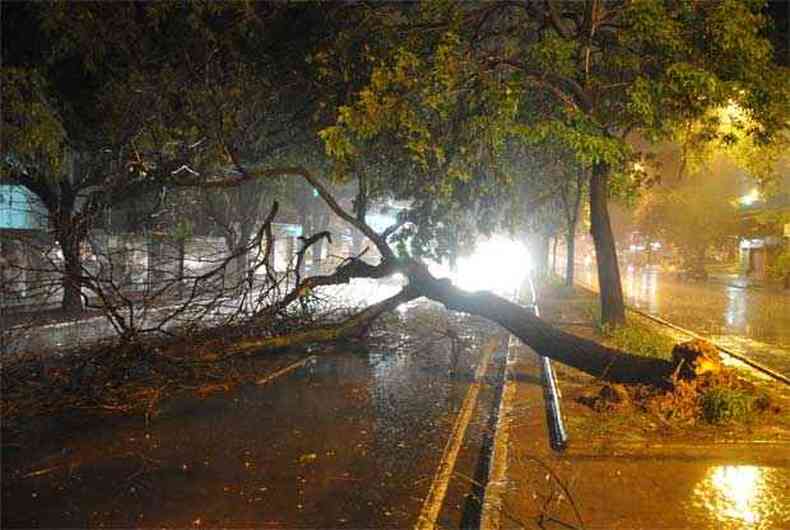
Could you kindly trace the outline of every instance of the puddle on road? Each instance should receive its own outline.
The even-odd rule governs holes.
[[[511,473],[515,469],[520,480],[518,492],[528,492],[517,500],[510,500],[507,507],[514,522],[527,528],[538,527],[533,523],[543,517],[545,529],[578,528],[578,517],[564,490],[546,471],[550,469],[560,477],[587,528],[626,529],[638,528],[739,530],[746,529],[774,530],[790,528],[790,504],[787,500],[787,492],[790,487],[790,468],[747,464],[731,464],[703,459],[647,458],[634,457],[558,458],[541,459],[542,463],[530,459],[524,454],[515,457]],[[505,524],[506,529],[520,526]]]
[[[707,476],[693,489],[694,504],[705,509],[723,525],[743,525],[756,528],[770,528],[781,521],[790,522],[790,507],[787,500],[787,472],[783,480],[781,473],[774,468],[750,465],[722,465],[709,468]]]
[[[453,361],[443,340],[425,354],[387,353],[332,353],[265,386],[246,385],[234,393],[173,402],[147,430],[140,420],[119,421],[113,426],[95,426],[88,429],[50,429],[41,448],[6,450],[3,469],[3,527],[23,527],[150,526],[190,528],[226,526],[269,527],[404,527],[413,524],[466,390],[474,359],[470,353],[453,375]]]

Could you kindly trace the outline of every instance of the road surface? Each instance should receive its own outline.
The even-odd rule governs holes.
[[[718,344],[750,357],[790,377],[790,292],[733,285],[722,282],[681,280],[671,275],[646,268],[627,268],[622,271],[622,283],[626,303],[645,312],[659,316],[667,320],[708,337]],[[597,274],[594,267],[579,266],[576,271],[577,279],[580,283],[597,289]]]
[[[190,398],[170,403],[148,427],[142,420],[89,421],[79,420],[42,426],[40,443],[4,448],[2,528],[115,526],[128,527],[386,528],[457,527],[476,524],[483,490],[475,483],[486,483],[487,458],[505,357],[505,335],[491,324],[433,309],[410,320],[408,333],[389,335],[371,343],[369,352],[340,351],[321,355],[283,372],[283,367],[301,360],[299,355],[271,357],[268,372],[279,376],[205,399]],[[442,337],[449,327],[460,333],[463,344]]]

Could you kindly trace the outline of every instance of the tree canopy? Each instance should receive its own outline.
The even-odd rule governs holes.
[[[540,207],[559,199],[568,175],[584,175],[588,182],[575,181],[575,190],[587,189],[592,234],[595,244],[604,323],[624,321],[624,304],[607,202],[613,194],[632,195],[640,182],[632,139],[720,141],[767,150],[786,138],[790,92],[788,70],[775,64],[760,0],[685,1],[675,0],[500,2],[441,1],[412,3],[254,2],[160,2],[3,4],[4,96],[2,178],[28,187],[48,207],[66,261],[64,306],[79,307],[80,244],[98,215],[115,203],[164,188],[196,187],[210,193],[254,179],[269,182],[300,176],[342,220],[369,238],[382,256],[377,265],[353,259],[332,274],[298,279],[296,288],[275,305],[285,307],[314,287],[362,276],[377,278],[402,271],[411,282],[402,300],[425,294],[450,306],[484,314],[546,346],[547,331],[511,305],[461,292],[430,276],[419,258],[455,256],[472,246],[476,235],[506,228],[518,233],[541,216]],[[409,205],[394,227],[378,233],[365,222],[370,203],[390,198]],[[356,183],[353,212],[345,210],[319,173],[336,183]],[[737,105],[740,115],[721,133],[722,109]],[[594,361],[604,368],[608,352]],[[392,248],[393,236],[404,244]]]

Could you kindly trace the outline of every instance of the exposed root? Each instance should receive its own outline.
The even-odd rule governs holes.
[[[769,394],[759,390],[754,384],[739,377],[735,371],[725,369],[715,373],[705,373],[692,378],[673,378],[671,386],[664,388],[647,385],[634,385],[600,384],[594,390],[576,398],[577,401],[598,412],[626,411],[632,409],[652,414],[665,424],[691,424],[699,422],[716,423],[724,423],[730,421],[747,421],[761,414],[775,414],[780,412],[780,408],[772,400]]]

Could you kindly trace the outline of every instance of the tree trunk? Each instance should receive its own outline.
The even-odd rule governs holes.
[[[575,274],[575,225],[568,228],[566,235],[566,264],[565,285],[571,288],[574,284]]]
[[[625,323],[625,310],[617,254],[607,206],[609,169],[606,164],[598,163],[593,167],[590,185],[590,202],[591,232],[595,246],[600,298],[602,323],[610,325],[620,325]]]
[[[80,239],[78,235],[73,230],[68,227],[63,227],[59,229],[59,238],[64,261],[63,290],[62,309],[68,313],[78,313],[82,311],[83,307],[81,292],[81,282]]]
[[[552,246],[552,250],[551,269],[552,274],[556,274],[557,262],[557,253],[558,241],[558,237],[555,235],[553,238]]]
[[[672,363],[666,360],[637,356],[605,347],[597,343],[562,331],[536,317],[531,310],[486,291],[468,292],[454,286],[450,280],[434,278],[424,265],[411,261],[392,266],[385,265],[373,266],[357,261],[337,270],[334,277],[315,277],[304,281],[311,286],[345,283],[356,277],[382,278],[399,271],[408,275],[409,283],[398,295],[373,305],[343,323],[315,328],[289,335],[256,339],[246,339],[231,346],[223,346],[223,351],[231,353],[253,352],[297,346],[312,342],[326,342],[358,334],[383,313],[395,309],[398,305],[423,296],[442,304],[448,309],[480,316],[499,324],[540,354],[578,369],[597,378],[617,383],[644,383],[662,386],[667,384],[673,369]],[[298,293],[289,300],[297,300]]]
[[[536,279],[544,279],[549,271],[550,245],[549,236],[545,234],[536,234],[530,238],[531,243],[528,247],[532,249],[532,256],[534,256],[534,272]]]
[[[64,267],[62,279],[63,295],[61,306],[66,313],[80,313],[83,308],[81,293],[81,269],[80,246],[84,235],[77,224],[74,214],[75,202],[75,196],[65,181],[60,186],[57,208],[54,217],[56,239],[60,245],[63,256]]]
[[[426,270],[410,275],[411,285],[422,295],[441,303],[448,309],[481,316],[499,324],[528,345],[539,354],[578,369],[586,373],[611,382],[628,383],[647,383],[664,385],[672,372],[672,364],[667,360],[637,356],[605,347],[595,342],[566,333],[543,321],[526,308],[491,293],[484,291],[470,293],[453,286],[450,281],[434,279]]]

